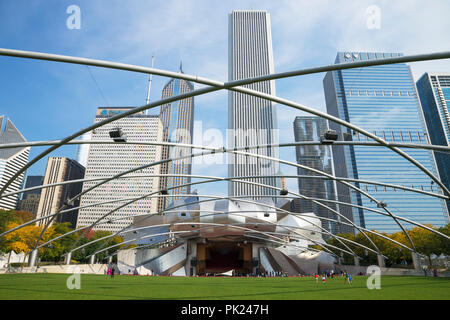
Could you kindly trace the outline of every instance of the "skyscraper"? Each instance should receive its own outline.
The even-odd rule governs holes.
[[[26,180],[24,188],[30,188],[40,186],[43,184],[44,180],[44,176],[31,176],[31,175],[26,177]],[[35,190],[27,191],[22,194],[24,199],[27,195],[34,194],[39,194],[41,193],[41,189],[37,189]]]
[[[80,209],[78,218],[77,227],[87,226],[124,203],[120,202],[98,205],[94,204],[115,199],[139,197],[152,193],[159,184],[159,177],[150,177],[160,173],[160,166],[156,165],[131,173],[134,178],[124,178],[111,181],[104,184],[83,195],[81,199],[81,206],[89,206]],[[108,178],[128,170],[155,162],[160,160],[161,155],[160,146],[116,143],[117,144],[92,144],[89,149],[85,178]],[[162,127],[158,116],[145,114],[141,112],[112,122],[96,129],[92,133],[92,140],[111,140],[109,132],[120,128],[126,136],[128,142],[162,142]],[[131,224],[135,215],[153,213],[157,212],[157,200],[153,197],[147,197],[115,211],[94,228],[98,230],[117,231]],[[107,118],[131,109],[131,107],[106,107],[98,108],[94,123],[102,121]],[[83,183],[83,191],[99,183],[99,181],[92,181]],[[119,218],[121,219],[108,224],[108,220]]]
[[[34,190],[28,191],[23,193],[21,200],[19,200],[17,208],[19,210],[30,212],[36,215],[38,209],[40,198],[41,193],[41,189],[36,189],[38,190]],[[44,176],[27,176],[24,188],[29,188],[38,186],[42,185],[44,180]]]
[[[72,198],[81,192],[82,186],[82,182],[45,188],[42,189],[39,203],[37,211],[36,218],[40,218],[56,212],[64,205],[66,201]],[[63,157],[49,157],[44,178],[44,184],[50,184],[74,180],[83,179],[85,171],[84,167],[74,160]],[[69,222],[74,229],[76,225],[78,210],[75,210],[70,212],[59,214],[54,221],[61,223]],[[79,205],[79,199],[76,199],[73,203],[67,204],[66,208],[68,209],[80,206]],[[37,225],[42,225],[46,223],[48,219],[38,221]]]
[[[86,167],[87,163],[88,154],[89,150],[89,144],[79,144],[77,147],[76,157],[76,161],[85,167]],[[88,133],[83,134],[81,138],[81,140],[90,140],[92,135],[91,132],[86,132]]]
[[[411,71],[408,65],[402,63],[398,64],[358,68],[328,72],[323,80],[328,113],[353,124],[389,142],[428,143],[428,136]],[[332,146],[335,172],[338,177],[347,177],[355,179],[369,180],[401,185],[434,192],[438,191],[428,176],[401,156],[385,147],[352,146]],[[354,184],[379,200],[383,200],[393,214],[426,224],[431,224],[437,227],[448,224],[448,214],[443,200],[425,195],[391,188],[359,183]],[[363,227],[389,233],[401,230],[391,217],[357,208],[352,209],[355,223]],[[335,64],[349,62],[402,56],[396,53],[338,52]],[[338,183],[337,190],[339,200],[347,202],[350,197],[352,204],[380,210],[375,203],[366,197]],[[433,157],[431,151],[416,149],[404,149],[407,153],[436,175],[437,173]],[[336,130],[342,140],[367,141],[366,137],[330,121],[330,128]],[[412,226],[404,223],[407,228]]]
[[[450,146],[450,114],[449,110],[450,102],[450,73],[445,74],[425,73],[417,83],[417,88],[430,138],[432,144],[437,145]],[[434,152],[436,162],[440,178],[446,187],[450,189],[450,154],[441,152]],[[447,200],[447,207],[450,213],[450,200]]]
[[[28,194],[26,197],[21,200],[18,201],[18,203],[17,210],[22,211],[33,213],[34,218],[36,216],[40,200],[40,194]]]
[[[298,178],[299,192],[301,194],[310,197],[331,200],[336,200],[334,180],[322,179],[319,175],[311,171],[300,168],[298,168],[298,175],[303,177]],[[296,155],[297,163],[303,165],[325,172],[329,174],[333,174],[331,151],[330,146],[326,145],[304,145],[302,146],[296,146]],[[319,141],[321,136],[328,130],[327,122],[324,118],[305,116],[297,116],[294,121],[294,132],[295,142],[314,141]],[[321,217],[333,219],[340,219],[336,214],[317,204],[310,201],[301,201],[300,213],[312,212]],[[322,226],[327,230],[335,234],[341,232],[340,226],[332,221],[326,220],[322,220]],[[323,203],[335,210],[336,206],[332,203]],[[351,232],[353,229],[342,228],[342,232]],[[318,178],[309,178],[306,176],[319,176]],[[347,218],[352,219],[351,215]]]
[[[229,44],[228,49],[229,81],[265,75],[274,73],[270,16],[266,11],[246,11],[236,10],[229,15]],[[235,92],[229,91],[228,119],[229,133],[228,141],[230,148],[248,146],[253,146],[278,143],[278,136],[276,112],[275,105],[270,101]],[[279,163],[242,155],[230,154],[228,160],[229,177],[250,176],[271,176],[279,174]],[[229,196],[235,196],[250,195],[257,199],[259,195],[275,195],[276,191],[272,189],[248,184],[229,182]],[[265,81],[247,85],[245,87],[268,94],[275,95],[275,81]],[[278,147],[251,149],[248,152],[279,158]],[[274,186],[280,186],[279,178],[263,178],[245,179],[246,180]]]
[[[160,117],[163,128],[163,141],[187,144],[192,144],[193,138],[194,108],[194,98],[193,97],[177,101],[161,106],[160,113]],[[190,186],[172,188],[176,186],[189,183],[192,180],[188,177],[173,177],[169,176],[160,178],[160,190],[169,188],[168,194],[175,196],[165,198],[161,197],[158,210],[164,210],[173,200],[181,198],[174,195],[179,194],[190,194]],[[163,99],[190,92],[194,90],[193,84],[189,81],[173,78],[164,87],[162,91],[162,99]],[[187,175],[191,174],[191,158],[185,158],[161,164],[161,173],[171,175]],[[175,158],[186,156],[191,153],[191,148],[175,147],[164,146],[162,149],[162,159]],[[183,73],[181,63],[179,72]]]
[[[19,169],[27,164],[30,148],[26,147],[27,148],[18,148],[0,149],[0,188],[2,188],[7,182]],[[3,114],[0,118],[0,144],[15,143],[26,142],[26,140],[16,127],[9,118],[6,122],[5,128],[3,130],[3,122],[4,118]],[[15,209],[19,198],[18,194],[0,199],[0,209]],[[20,190],[22,186],[24,178],[24,174],[22,174],[11,183],[5,191],[5,194],[8,193]]]

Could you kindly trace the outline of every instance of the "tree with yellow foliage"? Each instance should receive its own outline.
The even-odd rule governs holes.
[[[17,253],[23,251],[27,253],[34,249],[37,240],[43,228],[33,225],[28,225],[17,230],[13,232],[6,234],[3,238],[3,250],[7,252],[12,250]],[[53,230],[49,229],[44,233],[43,237],[43,241],[46,241],[52,237]],[[12,222],[6,225],[7,229],[11,229],[17,227],[19,224],[15,222]]]

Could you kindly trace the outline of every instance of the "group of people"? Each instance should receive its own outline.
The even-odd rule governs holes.
[[[115,268],[113,267],[108,267],[107,272],[106,270],[106,275],[111,276],[111,278],[114,278],[115,270]]]
[[[344,279],[345,283],[352,284],[352,278],[351,274],[349,274],[345,269],[344,271]]]
[[[137,270],[138,269],[133,269],[133,272],[131,272],[131,269],[128,269],[128,274],[139,275],[139,274]]]
[[[335,273],[334,270],[327,272],[327,270],[324,270],[323,274],[321,274],[322,278],[322,283],[326,283],[328,277],[329,278],[333,278],[335,277]],[[341,274],[344,278],[345,283],[352,284],[352,276],[345,270]],[[312,276],[314,276],[316,283],[318,283],[320,274],[315,274]]]
[[[258,272],[254,274],[254,276],[259,277],[288,277],[288,276],[287,272],[277,271],[267,271],[265,272]]]

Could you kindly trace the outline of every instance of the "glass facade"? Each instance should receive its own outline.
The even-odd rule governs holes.
[[[298,176],[299,194],[310,197],[331,200],[336,200],[335,187],[333,180],[318,178],[308,178],[311,176],[316,176],[323,177],[311,171],[300,168],[298,168]],[[303,146],[296,146],[296,155],[297,163],[303,165],[325,172],[333,175],[331,152],[330,146],[326,145],[305,145]],[[327,122],[325,119],[317,117],[299,116],[294,119],[294,132],[295,142],[310,141],[318,141],[328,128]],[[300,209],[300,213],[312,212],[321,217],[333,219],[340,219],[337,215],[329,210],[311,201],[301,201]],[[322,226],[328,231],[335,234],[342,232],[351,232],[352,230],[341,229],[339,224],[326,220],[321,220]],[[335,204],[327,202],[323,203],[335,210],[337,209]]]
[[[450,100],[450,74],[432,74],[426,73],[421,77],[417,83],[417,88],[421,102],[422,108],[430,138],[432,144],[437,145],[450,146],[450,116],[449,112]],[[450,153],[434,152],[436,162],[440,178],[446,187],[450,189]],[[447,209],[450,213],[450,201],[447,199]]]
[[[186,144],[192,144],[193,134],[194,108],[194,98],[192,97],[161,106],[160,116],[163,127],[163,140],[167,142],[172,142]],[[189,81],[173,78],[164,87],[162,91],[162,99],[171,97],[190,92],[194,90],[194,86]],[[184,158],[186,159],[177,160],[162,164],[161,171],[164,174],[174,175],[191,174],[191,158]],[[182,187],[168,190],[168,194],[175,197],[161,198],[158,207],[160,211],[166,208],[170,205],[173,200],[181,198],[174,195],[178,194],[190,194],[190,186]],[[191,152],[191,148],[175,147],[162,147],[162,159],[173,158],[177,158],[189,155]],[[160,182],[160,189],[171,188],[175,186],[190,183],[191,179],[188,177],[161,177]],[[180,65],[180,73],[182,71]]]
[[[389,142],[422,143],[427,144],[429,140],[414,82],[409,66],[405,64],[393,64],[328,72],[324,79],[324,88],[328,113],[353,124]],[[401,185],[427,191],[443,192],[431,183],[430,178],[415,166],[399,155],[385,147],[351,146],[333,146],[333,154],[336,176]],[[393,214],[422,223],[439,227],[448,223],[448,216],[445,204],[441,199],[407,191],[367,184],[355,183],[356,186],[367,192],[380,201],[384,201]],[[366,228],[388,233],[398,232],[400,228],[391,217],[357,208],[352,208],[355,223]],[[403,55],[396,53],[338,52],[335,64],[365,60],[388,58]],[[437,176],[437,171],[432,153],[426,150],[412,149],[403,150]],[[341,185],[338,188],[338,194],[348,195],[352,203],[379,210],[376,204],[366,197]],[[365,137],[347,128],[330,122],[330,127],[338,132],[341,140],[371,141]],[[413,226],[406,223],[402,223],[407,229]]]

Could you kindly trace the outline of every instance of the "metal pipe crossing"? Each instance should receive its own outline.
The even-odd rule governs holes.
[[[74,143],[73,139],[87,132],[111,122],[135,113],[175,101],[223,89],[247,94],[281,104],[319,116],[351,129],[375,141],[362,144],[355,142],[345,144],[336,140],[335,144],[350,145],[370,145],[387,147],[413,164],[430,177],[439,186],[446,196],[439,196],[446,199],[450,199],[450,192],[443,183],[422,165],[399,148],[420,148],[448,152],[450,148],[443,148],[438,146],[407,144],[391,144],[364,130],[340,119],[294,102],[238,86],[240,86],[256,82],[330,71],[389,64],[444,59],[450,58],[450,52],[398,57],[393,58],[347,63],[280,73],[233,81],[225,83],[195,76],[155,69],[97,60],[16,50],[0,49],[0,55],[62,62],[96,66],[171,77],[187,80],[211,86],[192,91],[192,92],[165,99],[133,109],[90,126],[52,144],[52,146],[37,156],[24,166],[0,189],[0,197],[10,184],[28,168],[48,154],[65,144]],[[344,178],[339,178],[317,170],[280,159],[235,150],[216,149],[200,146],[200,148],[209,152],[202,152],[199,156],[222,152],[232,152],[236,154],[246,155],[290,165],[320,174],[322,179],[327,178],[341,183],[365,196],[376,203],[380,202],[362,190],[352,185],[346,181],[357,182]],[[404,228],[398,220],[406,221],[394,215],[387,209],[383,207],[386,212],[400,227],[412,246],[412,251],[416,251],[414,244]],[[109,181],[120,178],[126,174],[140,169],[141,167],[109,178],[81,193],[72,200]],[[66,208],[65,204],[51,218],[42,231],[35,247],[37,246],[44,232],[54,218]],[[231,178],[217,178],[196,183],[206,183],[215,181],[232,180]],[[317,204],[325,207],[339,215],[339,213],[317,201]],[[127,203],[118,207],[105,216],[127,205]],[[310,201],[316,202],[301,195],[296,195]],[[260,183],[259,185],[265,187],[271,187]],[[417,192],[413,187],[409,191]],[[250,183],[247,181],[238,181],[242,183]],[[161,163],[156,162],[150,165],[156,165]],[[3,148],[11,147],[3,144]],[[437,194],[428,194],[432,197]],[[292,146],[297,144],[284,144]],[[380,185],[393,186],[379,183]],[[175,158],[168,161],[175,161]]]
[[[176,226],[180,224],[180,222],[174,222],[172,223],[160,224],[134,228],[130,228],[128,227],[115,233],[89,242],[69,251],[68,253],[63,254],[63,256],[70,253],[78,250],[88,246],[92,244],[106,239],[114,237],[120,234],[132,232],[165,226]],[[180,220],[188,220],[226,214],[230,214],[233,216],[248,217],[242,214],[238,214],[243,211],[227,211],[205,210],[183,210],[183,212],[211,213],[197,217],[188,217],[178,219]],[[306,231],[312,231],[309,229],[296,226],[280,225],[282,224],[267,221],[258,218],[252,217],[252,219],[263,221],[265,223],[247,223],[223,224],[223,226],[246,225],[250,224],[257,225],[274,225],[290,231],[293,229],[305,230]],[[347,241],[355,245],[360,246],[360,244],[351,240],[338,236],[336,237],[346,241]],[[378,251],[376,251],[368,247],[364,246],[364,249],[366,249],[377,254],[382,254]],[[179,211],[166,211],[165,214],[170,213],[175,213]],[[251,212],[261,212],[259,211],[251,211],[245,210],[246,213]],[[196,222],[191,220],[190,224],[199,224]],[[322,234],[326,234],[325,232],[321,231],[314,231]],[[287,234],[282,233],[274,233],[284,236]],[[271,232],[264,231],[260,231],[265,234]],[[189,233],[196,232],[198,231],[187,231]],[[311,241],[311,239],[305,238],[301,238]],[[296,238],[290,235],[289,235],[290,238]],[[249,229],[252,231],[256,231],[257,230]],[[297,235],[304,236],[302,235],[297,233]],[[310,216],[314,219],[316,217]],[[322,247],[323,243],[320,244]]]
[[[125,112],[99,122],[64,139],[58,144],[48,149],[36,157],[18,171],[14,176],[9,179],[5,185],[0,191],[0,195],[4,192],[9,185],[29,167],[43,157],[59,147],[63,144],[91,130],[113,121],[141,111],[147,110],[156,106],[215,91],[222,89],[226,89],[262,98],[301,110],[330,120],[354,130],[380,143],[394,151],[412,163],[426,174],[439,185],[446,194],[450,197],[450,192],[443,183],[421,164],[400,149],[390,146],[382,139],[360,128],[340,119],[327,114],[287,100],[238,86],[261,81],[272,80],[301,75],[319,73],[327,71],[339,70],[370,66],[441,59],[446,59],[450,58],[450,52],[446,52],[372,60],[331,65],[327,66],[274,74],[233,81],[225,83],[204,78],[190,76],[183,74],[176,76],[172,72],[105,61],[27,51],[6,49],[0,49],[0,55],[62,62],[97,66],[153,74],[157,74],[182,79],[188,80],[213,86],[212,88],[206,88],[195,90],[188,94],[182,94],[171,98],[163,99],[158,102],[142,106]]]
[[[378,204],[380,202],[362,190],[352,185],[345,181],[342,181],[338,178],[329,174],[310,167],[271,157],[245,152],[235,150],[236,148],[228,150],[224,148],[219,150],[223,152],[232,152],[236,154],[240,154],[249,156],[278,162],[311,171],[324,176],[341,183],[357,191],[371,200]],[[84,194],[105,183],[123,175],[165,162],[177,160],[179,158],[173,158],[155,162],[128,170],[111,177],[83,191],[68,201],[69,203],[73,201]],[[414,250],[415,250],[414,244],[404,228],[390,211],[384,207],[383,208],[394,220],[402,230]],[[44,227],[36,243],[36,247],[45,231],[57,215],[53,215]],[[107,215],[129,204],[139,200],[139,198],[134,201],[132,201],[115,209]],[[180,158],[186,158],[193,157],[194,154],[191,154]],[[58,211],[60,211],[66,207],[64,204]],[[322,204],[316,203],[323,207],[327,207]],[[332,209],[328,209],[336,213],[338,213]],[[266,185],[260,185],[266,187],[270,187]],[[242,149],[249,149],[245,147]],[[200,154],[203,155],[204,151]],[[98,222],[98,219],[94,224]]]

